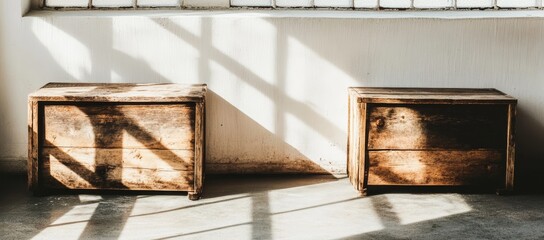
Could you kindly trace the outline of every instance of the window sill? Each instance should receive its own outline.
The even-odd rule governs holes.
[[[125,17],[171,18],[184,17],[234,17],[239,18],[243,17],[266,18],[320,18],[343,19],[446,19],[477,19],[500,18],[540,18],[544,17],[544,10],[411,10],[407,11],[389,10],[333,10],[327,9],[323,10],[305,9],[277,9],[273,10],[267,9],[215,9],[197,10],[163,9],[159,10],[155,9],[149,10],[33,10],[23,17],[36,17],[40,18],[59,17],[81,17],[85,18],[89,17],[98,18]]]

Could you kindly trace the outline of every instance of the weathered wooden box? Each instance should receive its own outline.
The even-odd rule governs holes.
[[[347,169],[350,181],[361,194],[366,194],[368,186],[450,186],[495,187],[499,190],[513,191],[515,150],[514,133],[515,109],[517,100],[495,89],[451,89],[383,88],[349,88],[348,158]]]
[[[50,189],[99,189],[122,190],[187,191],[190,199],[198,199],[202,190],[204,145],[204,122],[206,85],[152,84],[103,84],[81,83],[50,83],[29,96],[28,122],[29,140],[28,176],[30,189],[36,192],[43,192]]]

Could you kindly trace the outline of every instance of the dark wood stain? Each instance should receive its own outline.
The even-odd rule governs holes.
[[[494,150],[476,150],[468,151],[459,150],[455,151],[369,151],[369,167],[373,170],[369,172],[369,185],[429,185],[433,186],[444,185],[448,186],[471,185],[495,186],[504,181],[505,161],[504,151]]]
[[[507,124],[508,108],[504,105],[422,105],[416,104],[414,105],[401,105],[397,106],[379,105],[373,106],[370,111],[369,148],[374,149],[479,149],[485,148],[502,149],[506,147],[505,131]]]
[[[121,190],[188,191],[190,199],[194,200],[200,197],[203,183],[204,131],[204,107],[206,91],[206,85],[148,84],[107,84],[51,83],[29,96],[29,187],[36,192],[49,189],[98,189]]]
[[[501,192],[514,190],[515,143],[514,139],[515,111],[517,100],[495,89],[443,89],[421,88],[349,88],[348,145],[348,174],[351,182],[360,193],[364,195],[369,185],[384,186],[388,185],[415,186],[480,186],[495,187]]]

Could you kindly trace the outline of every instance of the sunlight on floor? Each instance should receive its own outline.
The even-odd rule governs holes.
[[[93,203],[91,204],[85,204],[76,206],[56,220],[32,239],[78,239],[85,229],[89,220],[91,219],[99,203]]]
[[[180,237],[213,238],[213,236],[240,236],[239,240],[245,238],[242,236],[250,236],[252,218],[251,199],[245,195],[234,195],[232,196],[209,199],[209,201],[202,201],[190,202],[183,196],[141,196],[135,201],[133,210],[120,236],[121,239],[130,239],[135,238],[152,239],[170,237]]]
[[[115,237],[119,239],[167,239],[172,238],[195,239],[217,239],[229,236],[239,239],[338,239],[376,232],[392,227],[439,219],[468,212],[472,210],[461,194],[387,194],[364,197],[358,197],[345,178],[301,183],[297,185],[285,186],[287,180],[280,183],[268,180],[244,186],[251,189],[247,191],[228,192],[235,188],[234,184],[228,184],[226,192],[217,197],[206,197],[198,201],[189,201],[186,196],[174,195],[149,195],[118,197],[106,197],[95,195],[79,195],[80,205],[76,205],[38,234],[34,239],[55,239],[61,233],[63,237],[78,238],[85,231],[101,229],[100,224],[107,224],[96,220],[91,223],[89,219],[95,219],[97,212],[97,206],[127,209],[131,214],[112,211],[109,217],[121,228]],[[267,186],[268,183],[272,187],[260,190],[254,186]],[[100,236],[105,233],[92,233]],[[275,190],[274,185],[281,186]]]
[[[381,230],[384,227],[380,220],[379,213],[375,211],[372,203],[371,198],[359,198],[349,185],[347,188],[340,188],[337,182],[325,183],[300,187],[279,190],[270,192],[270,198],[272,226],[274,238],[281,239],[334,239]]]
[[[407,194],[388,194],[386,197],[391,206],[391,210],[396,214],[399,220],[400,224],[404,225],[441,218],[468,212],[473,209],[468,205],[460,194],[434,194],[430,195],[426,194],[425,195]]]
[[[93,195],[82,194],[78,195],[78,196],[81,203],[89,203],[93,202],[102,201],[103,199],[102,197],[98,195]]]

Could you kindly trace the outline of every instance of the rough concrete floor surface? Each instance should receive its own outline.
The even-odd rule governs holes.
[[[317,176],[209,176],[205,182],[203,199],[190,202],[185,194],[118,194],[106,194],[102,192],[95,194],[83,194],[77,193],[36,197],[26,190],[25,176],[3,174],[0,178],[0,239],[460,239],[544,239],[544,195],[526,195],[498,196],[494,194],[428,193],[383,193],[360,198],[345,177]]]

